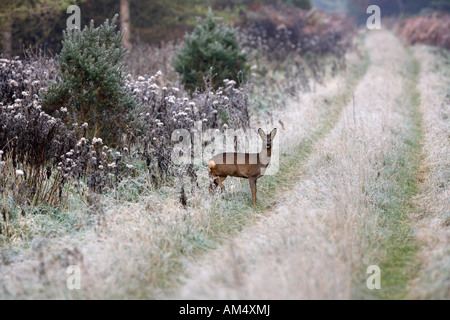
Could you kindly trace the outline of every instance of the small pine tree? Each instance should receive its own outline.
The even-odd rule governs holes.
[[[311,4],[310,0],[284,0],[284,3],[288,5],[290,5],[303,9],[307,9],[307,10],[311,9]]]
[[[135,108],[136,100],[125,87],[125,79],[122,60],[126,53],[126,49],[122,45],[123,32],[116,31],[118,16],[117,14],[110,23],[108,19],[104,24],[95,29],[93,21],[82,30],[74,29],[64,30],[63,47],[58,57],[59,75],[60,81],[51,84],[43,97],[43,105],[47,112],[54,113],[64,107],[68,109],[69,118],[71,122],[88,123],[90,136],[102,137],[108,144],[117,145],[120,141],[130,109]]]
[[[210,9],[205,20],[198,19],[196,27],[192,33],[185,36],[185,44],[178,51],[177,56],[174,62],[174,68],[181,76],[185,88],[192,92],[199,88],[205,88],[204,78],[207,76],[212,68],[211,86],[215,89],[223,85],[223,80],[226,79],[234,80],[238,84],[246,80],[249,72],[246,55],[242,53],[236,35],[236,29],[219,22],[219,18],[215,17]]]

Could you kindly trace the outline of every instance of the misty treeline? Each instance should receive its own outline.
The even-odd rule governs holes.
[[[248,15],[266,5],[274,5],[293,6],[304,9],[317,8],[333,12],[345,12],[354,15],[361,24],[367,17],[366,10],[369,5],[374,4],[380,6],[383,16],[401,15],[406,16],[434,10],[450,11],[450,1],[446,0],[297,0],[173,0],[169,1],[159,0],[146,1],[141,0],[4,0],[0,4],[0,32],[1,51],[4,57],[22,55],[25,49],[43,48],[54,54],[58,53],[61,48],[62,32],[66,27],[66,21],[70,15],[66,11],[67,7],[74,4],[79,6],[81,10],[81,25],[86,26],[92,19],[98,24],[118,13],[122,16],[129,16],[128,23],[121,21],[121,27],[127,27],[130,42],[139,42],[157,44],[170,40],[182,38],[186,32],[194,29],[196,16],[206,16],[209,7],[227,23],[232,24],[240,23]]]

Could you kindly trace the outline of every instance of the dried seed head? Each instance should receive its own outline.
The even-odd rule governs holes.
[[[101,138],[98,138],[94,137],[92,141],[92,142],[94,145],[98,143],[101,144],[103,144],[103,142]]]

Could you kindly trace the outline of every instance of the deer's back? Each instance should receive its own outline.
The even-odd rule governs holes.
[[[212,174],[216,176],[227,176],[242,177],[246,178],[251,177],[259,177],[264,174],[265,169],[268,165],[262,165],[260,161],[260,155],[257,153],[233,153],[225,153],[219,154],[214,157],[209,161],[208,165],[210,169]]]

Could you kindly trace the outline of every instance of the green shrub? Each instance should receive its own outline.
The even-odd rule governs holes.
[[[117,14],[110,23],[108,19],[104,24],[95,29],[93,21],[82,30],[74,29],[64,31],[63,47],[58,57],[59,81],[52,83],[49,87],[48,92],[43,94],[43,105],[47,112],[55,114],[67,111],[68,117],[64,116],[71,124],[75,122],[80,124],[87,123],[89,127],[89,137],[100,137],[109,144],[114,146],[120,142],[127,119],[128,111],[136,106],[136,100],[126,88],[122,60],[126,53],[126,49],[122,45],[123,32],[116,31]]]
[[[210,9],[205,20],[198,19],[196,27],[192,33],[185,36],[185,44],[178,50],[174,65],[175,69],[181,76],[185,88],[191,92],[198,88],[205,88],[204,77],[207,77],[212,67],[212,74],[211,85],[215,89],[223,85],[223,79],[233,80],[238,84],[246,80],[249,72],[246,55],[242,53],[236,35],[236,29],[221,23],[218,18],[213,15]]]
[[[283,2],[288,5],[290,5],[303,9],[311,9],[311,5],[310,0],[284,0]]]

